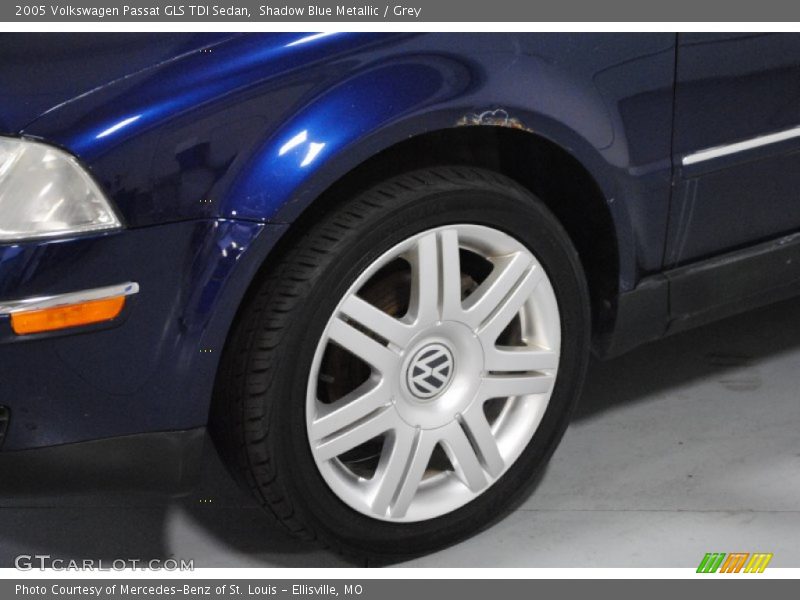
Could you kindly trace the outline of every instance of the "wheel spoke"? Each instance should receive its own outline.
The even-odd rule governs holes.
[[[485,367],[487,371],[500,372],[526,372],[557,368],[559,359],[558,354],[552,351],[543,349],[522,347],[518,348],[501,348],[493,347],[485,353]]]
[[[452,228],[441,232],[440,236],[441,252],[441,267],[442,319],[458,320],[462,318],[461,289],[461,272],[458,233]]]
[[[415,332],[413,328],[353,294],[348,297],[341,307],[341,311],[348,317],[397,347],[405,347]]]
[[[399,360],[398,356],[386,347],[367,335],[337,317],[331,324],[329,335],[331,340],[378,370],[381,374],[386,374],[396,367]]]
[[[468,410],[462,416],[462,425],[475,448],[485,469],[493,479],[499,477],[505,466],[505,462],[501,455],[494,435],[483,411],[483,402],[474,402]]]
[[[500,398],[533,394],[545,394],[551,390],[555,377],[549,374],[538,374],[534,375],[510,375],[506,376],[496,375],[485,377],[481,383],[479,395],[482,399]]]
[[[479,329],[478,334],[486,346],[494,345],[498,337],[520,310],[538,284],[544,278],[544,272],[540,267],[536,266],[529,269],[513,289],[505,298]]]
[[[523,274],[530,266],[532,261],[530,255],[524,252],[518,252],[512,255],[495,260],[495,266],[491,273],[465,301],[464,322],[474,329],[478,329],[490,315],[502,305],[503,301],[514,288]]]
[[[395,411],[389,408],[375,413],[363,420],[358,422],[349,428],[342,430],[333,437],[329,437],[317,444],[314,450],[316,457],[320,460],[330,460],[382,434],[395,427],[397,418]]]
[[[415,326],[419,328],[427,326],[441,319],[460,319],[462,314],[461,299],[461,273],[458,234],[456,230],[447,229],[437,234],[430,234],[420,239],[409,258],[412,265],[412,288],[410,313],[415,316]]]
[[[368,416],[375,411],[391,403],[391,397],[388,385],[383,380],[376,385],[373,380],[368,381],[336,401],[327,405],[323,404],[319,405],[317,418],[312,422],[310,434],[313,441],[319,441],[343,429],[351,426]]]
[[[484,472],[477,455],[464,431],[458,422],[454,421],[445,427],[442,433],[442,445],[452,464],[459,478],[472,492],[477,492],[486,487],[488,483]]]
[[[421,482],[437,440],[429,431],[419,431],[406,461],[407,467],[400,483],[391,512],[392,517],[399,518],[405,516]]]
[[[385,446],[373,479],[374,494],[372,499],[371,506],[374,512],[382,516],[386,516],[405,479],[409,464],[411,464],[417,444],[417,430],[407,427],[398,427],[393,433]]]
[[[409,313],[415,317],[415,324],[417,328],[424,327],[433,323],[439,318],[439,279],[437,235],[433,233],[421,238],[409,257],[412,269],[412,286]]]

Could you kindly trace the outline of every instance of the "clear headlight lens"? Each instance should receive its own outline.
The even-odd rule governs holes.
[[[44,144],[20,139],[0,137],[0,242],[6,241],[55,236],[119,228],[122,224],[101,191],[75,158],[60,149]]]

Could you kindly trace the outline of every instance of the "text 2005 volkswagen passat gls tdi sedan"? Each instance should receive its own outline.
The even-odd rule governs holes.
[[[800,291],[800,35],[655,34],[638,35],[421,34],[5,36],[0,39],[0,479],[3,493],[183,485],[194,468],[207,429],[236,477],[289,529],[346,551],[372,555],[411,554],[449,544],[502,514],[552,454],[570,418],[591,352],[611,356],[646,341]]]

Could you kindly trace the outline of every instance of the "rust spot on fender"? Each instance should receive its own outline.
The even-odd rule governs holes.
[[[510,115],[505,109],[498,108],[478,113],[470,113],[462,117],[456,122],[456,126],[495,126],[506,127],[530,132],[534,131],[527,127],[518,119]]]

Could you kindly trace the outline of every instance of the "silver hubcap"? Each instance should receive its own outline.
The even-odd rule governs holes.
[[[460,223],[423,232],[393,247],[365,270],[347,292],[330,319],[317,348],[309,378],[306,410],[309,442],[319,471],[333,492],[350,507],[373,518],[390,521],[418,521],[437,517],[459,508],[485,491],[513,464],[531,440],[546,409],[554,385],[560,354],[560,320],[555,295],[543,267],[521,243],[497,229]]]

